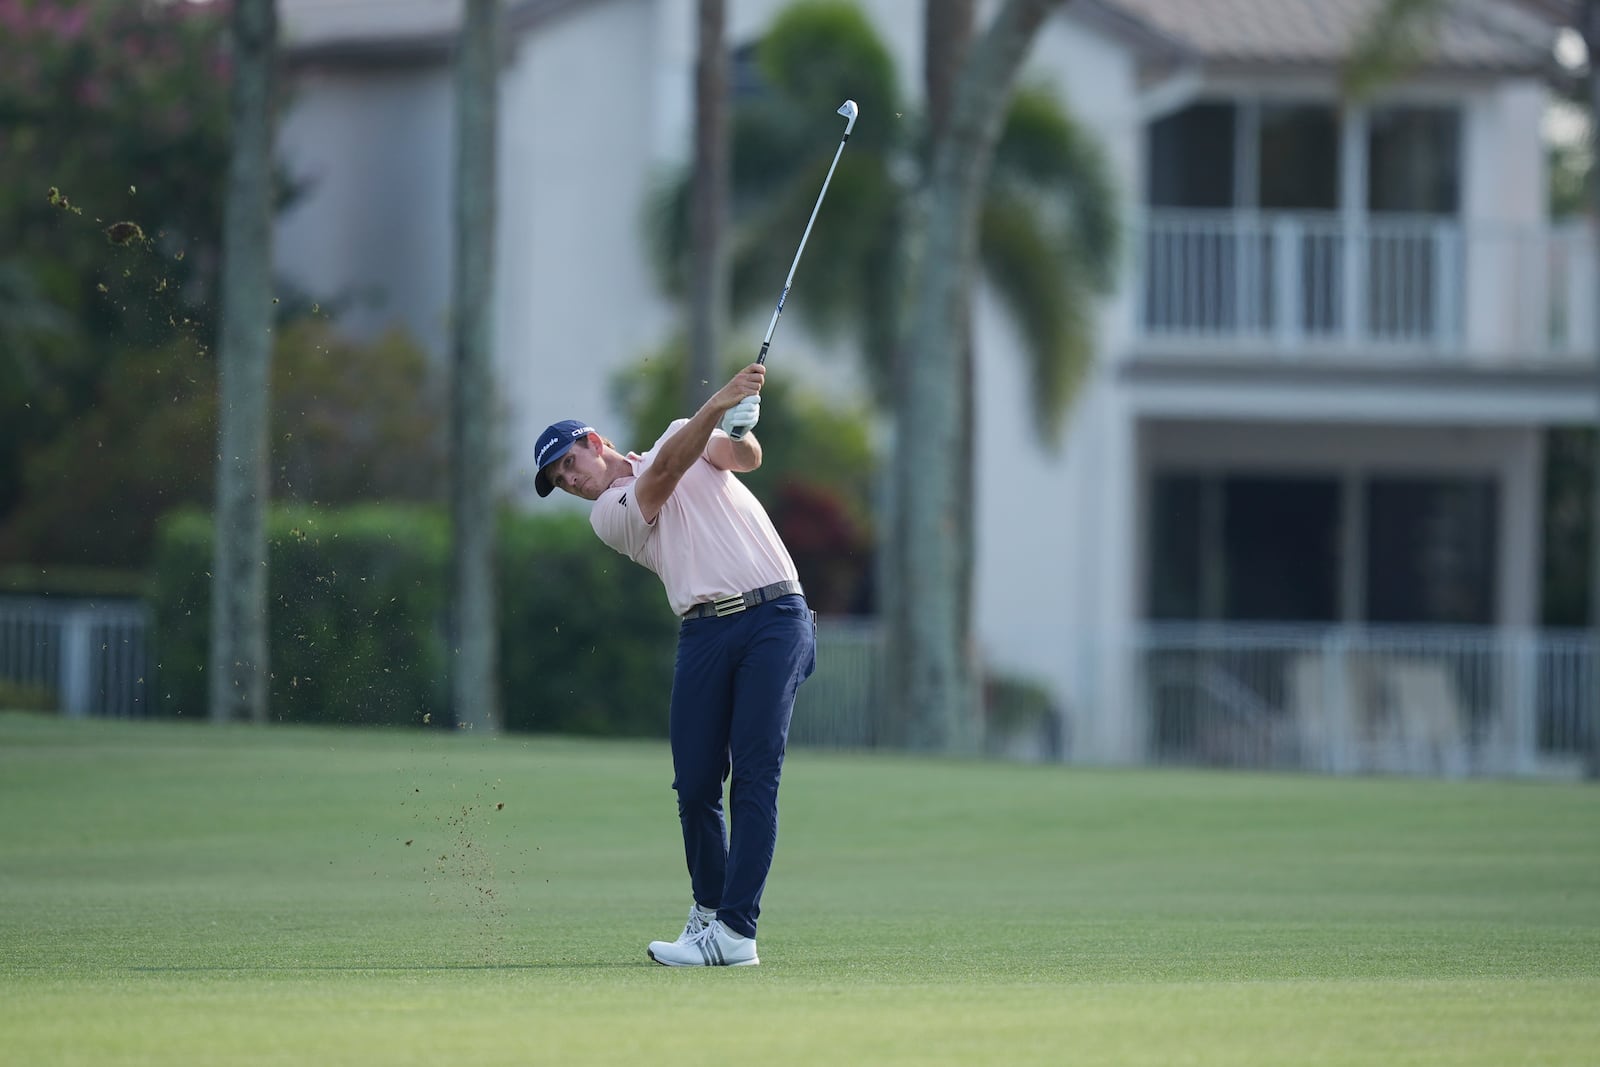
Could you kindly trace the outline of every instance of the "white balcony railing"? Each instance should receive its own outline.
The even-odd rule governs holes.
[[[1330,213],[1151,211],[1136,225],[1135,334],[1145,346],[1269,353],[1282,358],[1327,353],[1384,357],[1398,354],[1512,364],[1593,357],[1596,340],[1596,254],[1592,231],[1581,222],[1544,227],[1468,226],[1450,218],[1374,216],[1355,226]]]

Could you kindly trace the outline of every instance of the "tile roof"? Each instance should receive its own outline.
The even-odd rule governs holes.
[[[1340,61],[1386,0],[1074,0],[1065,10],[1101,15],[1158,53],[1237,65],[1331,65]],[[447,48],[461,19],[463,0],[279,0],[280,19],[286,48],[297,53],[441,52]],[[1435,69],[1543,72],[1553,67],[1554,22],[1572,0],[1448,0],[1426,63]],[[514,31],[593,0],[501,0],[506,9],[504,29]]]
[[[1329,65],[1341,62],[1386,0],[1085,0],[1124,19],[1134,28],[1169,47],[1206,61],[1255,65]],[[1424,63],[1434,69],[1533,72],[1551,70],[1556,26],[1536,13],[1539,6],[1510,0],[1449,0],[1429,43]]]

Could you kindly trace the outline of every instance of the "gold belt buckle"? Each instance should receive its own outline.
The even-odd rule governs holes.
[[[746,609],[744,594],[735,594],[712,601],[715,617],[722,617],[740,612]]]

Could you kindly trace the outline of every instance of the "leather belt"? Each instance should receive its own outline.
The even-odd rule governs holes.
[[[803,592],[801,584],[797,581],[783,581],[757,589],[697,604],[682,615],[685,620],[714,616],[721,617],[738,613],[767,601]]]

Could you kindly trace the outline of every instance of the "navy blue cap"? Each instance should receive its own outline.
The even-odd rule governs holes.
[[[565,455],[576,442],[595,432],[593,428],[577,420],[564,420],[548,426],[538,438],[534,460],[538,470],[535,480],[536,491],[541,498],[548,496],[555,489],[544,472],[547,467]]]

